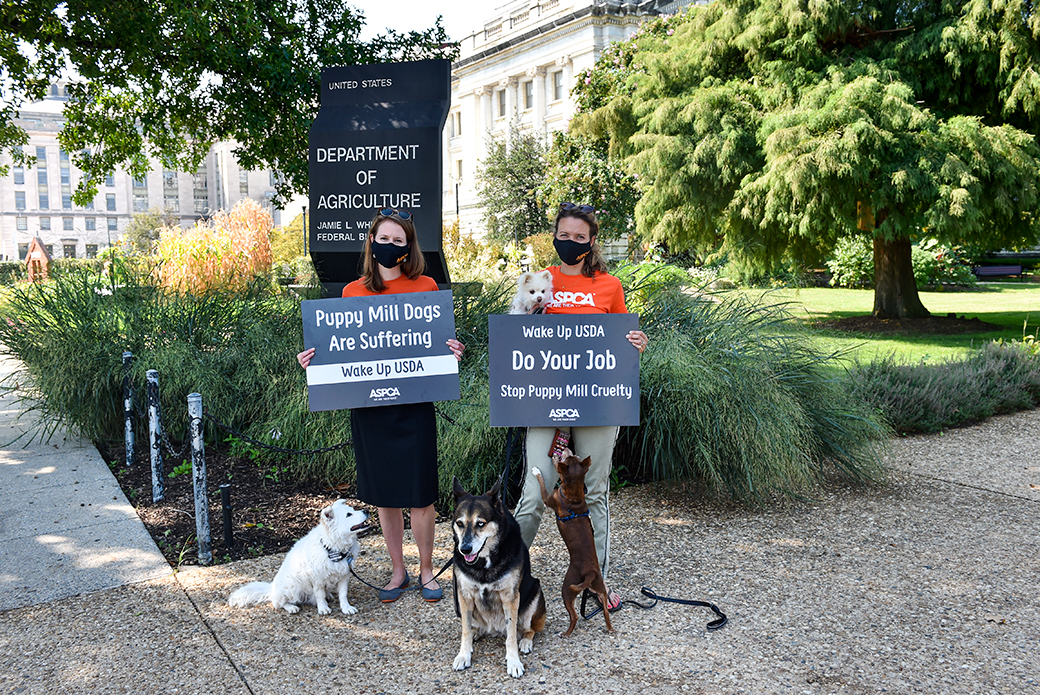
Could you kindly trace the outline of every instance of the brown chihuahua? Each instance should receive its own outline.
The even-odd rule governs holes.
[[[570,564],[564,578],[562,589],[563,602],[570,618],[570,626],[562,636],[569,637],[576,626],[578,615],[574,605],[576,597],[584,590],[589,588],[598,595],[602,606],[609,605],[606,585],[602,576],[594,542],[593,530],[585,497],[584,480],[591,463],[591,457],[580,461],[569,448],[551,459],[560,478],[560,486],[550,494],[547,490],[541,472],[536,468],[532,471],[538,480],[544,504],[555,512],[558,528],[570,554]],[[609,611],[603,610],[607,632],[613,632]]]

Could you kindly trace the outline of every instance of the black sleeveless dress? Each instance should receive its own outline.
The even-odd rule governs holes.
[[[351,409],[350,417],[357,472],[358,498],[377,507],[400,508],[422,508],[433,504],[438,497],[437,444],[437,428],[434,404],[427,402]]]

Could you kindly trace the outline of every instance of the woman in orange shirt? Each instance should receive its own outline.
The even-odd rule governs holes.
[[[546,304],[545,313],[627,313],[621,281],[609,274],[597,240],[599,225],[592,206],[562,203],[556,219],[554,245],[562,264],[549,268],[553,282],[552,299]],[[586,498],[594,531],[595,545],[604,580],[608,577],[610,540],[608,495],[612,455],[619,428],[615,426],[601,427],[569,427],[571,439],[570,447],[579,458],[591,457],[591,465],[586,477]],[[539,468],[549,489],[556,484],[557,474],[547,457],[557,429],[550,427],[530,427],[527,432],[525,444],[525,474],[522,494],[514,513],[524,540],[530,547],[538,530],[544,508],[537,479],[530,472],[533,467]],[[644,332],[637,330],[625,334],[628,340],[641,354],[649,340]],[[609,591],[610,609],[617,608],[621,599],[617,593]]]
[[[424,600],[437,601],[443,596],[442,589],[433,578],[433,552],[436,514],[434,503],[438,497],[437,432],[434,407],[431,402],[350,409],[351,429],[357,469],[358,498],[376,506],[387,549],[392,563],[392,577],[379,594],[381,602],[392,602],[399,598],[410,582],[403,556],[403,508],[410,507],[411,526],[420,555],[420,583]],[[432,278],[422,275],[425,265],[412,218],[409,212],[383,209],[374,217],[365,243],[363,276],[345,287],[341,296],[352,297],[415,292],[436,291],[438,287]],[[457,359],[461,359],[464,345],[453,338],[446,343]],[[313,347],[297,355],[299,363],[306,369],[315,353]]]

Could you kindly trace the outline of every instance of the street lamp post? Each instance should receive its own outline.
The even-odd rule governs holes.
[[[304,256],[308,255],[307,254],[308,230],[307,227],[307,205],[302,206],[303,216],[303,240]]]

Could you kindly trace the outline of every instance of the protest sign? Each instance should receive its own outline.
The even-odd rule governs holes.
[[[639,421],[639,351],[624,337],[629,331],[638,329],[638,314],[574,314],[568,315],[492,315],[489,320],[490,426],[586,426],[637,425]]]
[[[318,411],[459,399],[460,395],[457,360],[445,343],[455,337],[452,296],[450,291],[438,291],[302,301],[304,347],[317,349],[307,371],[310,411]]]

